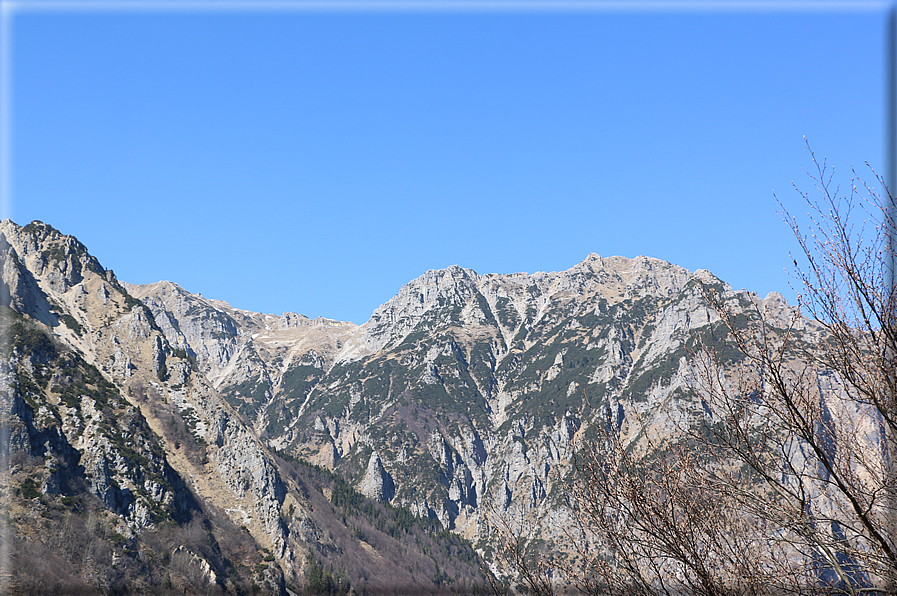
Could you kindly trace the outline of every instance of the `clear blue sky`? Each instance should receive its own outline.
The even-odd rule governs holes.
[[[274,313],[289,311],[362,323],[406,282],[431,269],[457,264],[481,273],[566,270],[589,254],[657,257],[692,269],[707,268],[734,286],[759,292],[780,291],[794,302],[788,273],[795,242],[777,214],[773,190],[790,210],[807,211],[790,183],[812,188],[803,171],[812,167],[803,139],[846,176],[852,164],[865,174],[865,160],[884,171],[884,6],[869,10],[686,11],[516,10],[422,10],[166,11],[35,10],[26,0],[12,12],[8,93],[12,176],[6,216],[23,225],[36,218],[78,238],[124,282],[147,283],[165,279],[243,309]]]

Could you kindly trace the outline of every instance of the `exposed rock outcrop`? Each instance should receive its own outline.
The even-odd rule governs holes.
[[[377,452],[375,451],[371,455],[367,469],[359,487],[361,493],[370,498],[386,502],[391,501],[395,492],[395,486],[392,478],[384,468]]]

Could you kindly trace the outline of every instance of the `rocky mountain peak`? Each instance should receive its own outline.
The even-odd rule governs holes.
[[[611,303],[634,296],[638,294],[667,297],[678,293],[694,275],[686,269],[656,258],[640,256],[631,259],[619,256],[605,257],[592,253],[583,261],[564,273],[572,277],[584,275],[596,284],[603,297]]]
[[[378,351],[388,344],[404,337],[420,324],[421,320],[437,318],[439,309],[447,308],[462,308],[477,291],[477,285],[481,277],[475,271],[453,265],[444,269],[430,270],[403,286],[397,295],[376,309],[369,320],[361,327],[363,335],[349,342],[346,353],[341,355],[339,359],[355,358],[364,354]]]
[[[436,270],[430,270],[403,286],[399,291],[398,295],[376,310],[375,315],[380,311],[385,311],[396,308],[396,306],[408,302],[419,304],[422,311],[435,306],[442,306],[455,303],[469,295],[476,286],[480,277],[475,271],[453,265],[447,268]]]
[[[35,221],[23,227],[19,226],[7,219],[0,222],[0,233],[13,248],[24,266],[43,282],[51,293],[63,294],[75,285],[81,282],[88,271],[105,277],[106,272],[95,257],[89,254],[86,247],[73,236],[64,235],[52,227],[39,221]]]

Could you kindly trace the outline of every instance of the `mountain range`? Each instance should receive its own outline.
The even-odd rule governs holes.
[[[456,266],[427,272],[404,286],[362,325],[292,313],[266,314],[241,310],[164,281],[140,286],[121,281],[76,239],[37,221],[22,227],[8,220],[0,222],[1,301],[5,356],[0,374],[2,428],[8,468],[3,485],[10,552],[2,582],[15,593],[59,593],[59,589],[114,592],[277,593],[472,593],[488,589],[490,578],[506,573],[495,562],[494,515],[529,515],[549,546],[559,537],[565,518],[562,490],[575,446],[589,440],[609,413],[628,445],[669,435],[702,405],[690,389],[690,361],[697,336],[721,330],[719,317],[703,298],[702,288],[711,287],[738,309],[761,305],[770,318],[788,322],[797,311],[775,292],[764,298],[734,290],[707,271],[693,272],[658,259],[589,256],[566,271],[484,275]],[[799,319],[795,332],[813,332],[811,323]]]

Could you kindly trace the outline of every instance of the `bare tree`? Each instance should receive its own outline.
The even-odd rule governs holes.
[[[774,498],[775,508],[758,500],[756,491],[742,490],[743,507],[765,513],[764,519],[783,528],[783,540],[812,555],[818,582],[851,594],[894,587],[897,576],[897,547],[893,524],[897,494],[892,464],[897,447],[897,405],[894,377],[897,366],[897,304],[891,262],[894,199],[880,178],[876,178],[881,191],[862,183],[855,173],[846,196],[833,183],[833,171],[813,158],[817,172],[811,176],[820,199],[801,192],[811,210],[808,232],[786,211],[785,216],[801,246],[807,266],[802,269],[795,264],[800,308],[786,321],[757,303],[745,311],[734,307],[731,301],[708,288],[704,294],[723,319],[730,337],[746,357],[739,367],[727,370],[710,350],[697,385],[713,414],[712,439],[728,455],[746,466]],[[809,328],[801,314],[817,325],[816,341],[807,338]]]
[[[809,593],[814,576],[808,568],[790,564],[796,554],[806,558],[789,543],[780,541],[780,526],[768,523],[762,513],[748,509],[740,491],[749,486],[759,501],[765,492],[736,462],[724,461],[721,447],[703,437],[684,435],[672,440],[645,438],[638,455],[619,433],[608,410],[596,438],[581,446],[573,461],[573,474],[567,482],[560,477],[572,521],[565,526],[564,553],[541,553],[532,545],[540,524],[519,515],[489,515],[504,548],[499,555],[502,563],[518,575],[518,584],[534,594],[551,595],[570,592],[595,595],[664,594],[728,595],[732,594]]]
[[[489,532],[495,536],[501,547],[496,554],[494,562],[498,564],[500,571],[504,573],[510,572],[515,575],[516,585],[510,589],[512,593],[526,593],[538,596],[554,596],[560,591],[557,580],[559,576],[568,576],[563,560],[551,553],[546,553],[540,550],[542,524],[537,521],[540,512],[519,507],[501,508],[494,503],[486,503],[486,518]],[[484,573],[489,579],[491,589],[496,596],[504,596],[509,593],[509,587],[500,583],[492,571],[484,569]]]
[[[700,405],[676,436],[644,438],[640,450],[624,442],[609,415],[598,424],[598,438],[578,446],[573,473],[565,489],[575,523],[568,538],[575,557],[554,561],[527,555],[519,535],[505,530],[506,560],[539,593],[552,593],[552,586],[529,580],[544,577],[549,562],[555,577],[563,577],[580,592],[595,594],[741,594],[892,593],[897,585],[897,487],[894,462],[897,451],[897,296],[892,265],[894,198],[876,175],[877,188],[862,183],[855,173],[846,196],[833,184],[833,172],[813,156],[816,200],[801,192],[812,212],[807,231],[786,211],[784,217],[800,243],[806,267],[795,265],[800,307],[791,310],[746,295],[704,286],[704,297],[721,317],[716,338],[700,341],[692,356],[692,391]]]

